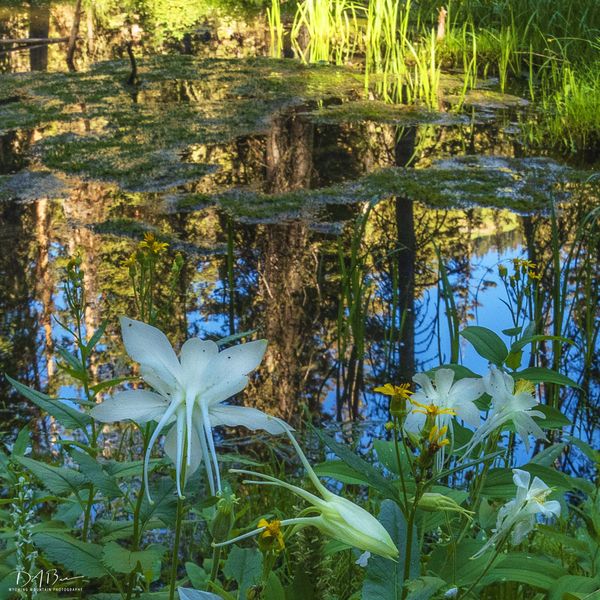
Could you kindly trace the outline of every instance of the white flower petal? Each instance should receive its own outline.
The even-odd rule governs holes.
[[[244,389],[247,385],[249,381],[245,375],[241,376],[237,376],[233,375],[226,377],[222,381],[217,382],[210,388],[201,393],[201,402],[209,406],[214,406],[230,398]]]
[[[435,372],[435,384],[436,390],[438,394],[441,398],[446,398],[451,389],[455,374],[452,369],[437,369]]]
[[[109,423],[124,420],[132,420],[139,423],[143,423],[160,418],[167,408],[169,403],[165,398],[153,392],[142,390],[128,390],[117,393],[103,402],[95,406],[91,411],[91,415],[98,421]]]
[[[193,396],[201,389],[203,380],[206,375],[207,369],[212,368],[212,362],[218,354],[218,347],[216,343],[212,341],[204,341],[197,338],[190,338],[183,344],[180,354],[180,361],[187,393]]]
[[[513,481],[516,486],[527,490],[529,487],[531,476],[529,472],[519,469],[513,469]]]
[[[355,564],[361,567],[366,568],[368,565],[368,561],[371,556],[371,552],[367,550],[367,551],[363,552],[360,556],[355,562]]]
[[[551,514],[559,518],[561,511],[561,507],[560,502],[556,501],[557,500],[553,500],[544,503],[543,508],[543,513],[547,516]]]
[[[404,430],[411,433],[418,433],[422,428],[424,424],[426,419],[425,415],[421,413],[412,412],[407,415],[404,424]]]
[[[210,368],[207,373],[206,386],[211,387],[220,382],[226,379],[236,378],[248,374],[259,366],[266,350],[267,344],[266,340],[259,340],[251,342],[237,345],[222,351],[211,361]]]
[[[456,406],[466,402],[472,402],[480,397],[485,392],[482,378],[465,378],[456,382],[452,387],[450,395],[451,397],[451,405]]]
[[[243,426],[251,430],[262,429],[274,435],[284,433],[286,429],[290,429],[290,427],[280,419],[269,415],[255,408],[219,404],[209,409],[210,418],[212,426],[223,425],[232,427],[239,426]]]
[[[158,377],[166,383],[171,384],[180,379],[181,367],[173,348],[164,334],[158,329],[148,324],[125,317],[121,317],[122,336],[126,350],[131,358],[142,365],[153,370]]]
[[[202,453],[200,443],[195,427],[192,432],[191,441],[191,453],[188,449],[188,455],[190,458],[190,464],[186,466],[186,478],[194,473],[198,468],[202,460]],[[176,464],[177,454],[177,427],[173,426],[168,433],[165,439],[164,446],[164,451],[174,464]]]
[[[457,416],[459,418],[469,425],[475,428],[479,427],[481,419],[480,412],[476,405],[472,402],[466,402],[459,405],[457,405],[453,408],[456,410]]]
[[[419,385],[423,389],[423,393],[430,399],[436,397],[436,393],[433,387],[431,379],[424,373],[418,373],[413,376],[413,381]]]
[[[484,378],[485,391],[497,402],[504,402],[507,395],[512,395],[514,388],[514,379],[509,375],[501,371],[493,366]]]
[[[140,364],[140,373],[145,382],[158,392],[160,394],[166,397],[171,397],[173,392],[173,381],[170,376],[168,381],[163,381],[157,373],[151,368]]]
[[[512,534],[511,542],[513,545],[517,545],[521,543],[530,532],[534,529],[535,525],[535,518],[532,514],[532,516],[521,519],[516,523],[513,529]]]

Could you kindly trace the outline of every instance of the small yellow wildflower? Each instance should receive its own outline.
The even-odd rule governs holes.
[[[455,410],[451,408],[443,408],[433,404],[424,404],[411,399],[411,403],[419,408],[413,410],[413,412],[425,414],[426,416],[431,418],[446,414],[449,415],[454,416],[457,414]]]
[[[386,431],[390,431],[394,430],[396,426],[395,425],[393,422],[389,421],[387,422],[386,422],[384,426],[386,430]]]
[[[498,271],[501,278],[505,278],[507,276],[508,272],[507,268],[503,265],[502,264],[498,266]]]
[[[394,385],[390,383],[386,383],[385,385],[374,388],[374,391],[392,397],[396,396],[403,399],[409,399],[413,392],[410,389],[410,384],[406,383],[398,385]]]
[[[280,520],[275,519],[270,522],[263,518],[259,521],[258,526],[260,528],[265,528],[259,537],[259,545],[262,551],[273,550],[275,545],[277,551],[282,551],[285,546]]]
[[[136,258],[134,253],[127,258],[122,260],[120,265],[124,268],[130,269],[136,266]]]
[[[390,396],[390,413],[394,416],[402,418],[407,412],[406,408],[407,401],[413,393],[410,389],[410,384],[406,383],[398,385],[388,383],[383,386],[374,388],[374,391]]]
[[[147,250],[154,254],[160,254],[168,248],[168,244],[164,242],[159,242],[155,237],[153,233],[148,232],[144,234],[144,239],[138,244],[138,248]]]
[[[446,425],[440,428],[435,425],[431,429],[428,438],[430,448],[437,450],[442,447],[449,444],[451,442],[445,436],[449,427]]]

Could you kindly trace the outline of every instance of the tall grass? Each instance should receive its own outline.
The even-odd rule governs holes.
[[[267,8],[267,19],[270,37],[270,55],[274,58],[281,58],[283,51],[283,42],[284,30],[281,18],[280,0],[272,0],[271,6]]]
[[[358,23],[358,13],[365,11],[362,6],[350,0],[303,0],[298,5],[291,32],[292,45],[298,57],[305,62],[333,62],[337,64],[342,64],[350,59],[354,54],[360,29]]]

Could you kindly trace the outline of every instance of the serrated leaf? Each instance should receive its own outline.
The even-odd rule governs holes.
[[[89,542],[85,543],[65,533],[41,533],[33,536],[34,544],[42,549],[46,557],[78,575],[94,578],[106,576],[110,571],[101,563],[102,550],[101,546]]]
[[[362,598],[373,600],[401,600],[403,593],[405,556],[407,539],[407,523],[397,504],[390,500],[383,500],[378,518],[391,537],[399,551],[398,561],[394,561],[377,556],[373,556],[369,559],[365,578],[362,589]],[[409,579],[418,577],[420,560],[417,530],[413,525],[412,546]]]
[[[94,459],[85,452],[77,451],[71,451],[71,455],[74,461],[79,465],[80,471],[106,498],[115,498],[122,496],[122,492],[118,486],[115,479],[104,471],[101,465]]]
[[[116,573],[128,574],[137,568],[138,562],[142,570],[149,580],[152,580],[152,573],[155,565],[160,562],[166,550],[163,546],[156,544],[152,544],[143,550],[137,551],[130,551],[113,541],[109,543],[104,547],[102,555],[102,561],[105,566]]]
[[[34,474],[39,479],[43,486],[53,493],[59,495],[67,493],[79,493],[81,487],[87,485],[86,477],[73,469],[62,467],[54,467],[39,461],[25,457],[12,457],[18,462]]]
[[[262,556],[256,548],[242,548],[234,546],[229,555],[222,571],[228,579],[232,579],[236,581],[238,585],[238,598],[245,598],[247,589],[251,586],[259,582],[262,572]]]
[[[494,332],[486,328],[478,326],[468,326],[459,333],[472,344],[477,353],[497,366],[501,366],[508,355],[508,349],[500,337]]]
[[[88,415],[69,406],[61,400],[52,398],[42,393],[32,389],[6,375],[7,379],[15,389],[41,409],[53,417],[66,428],[73,429],[83,429],[94,421]]]

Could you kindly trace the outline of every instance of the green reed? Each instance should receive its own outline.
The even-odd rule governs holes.
[[[332,61],[336,64],[342,64],[352,57],[356,48],[359,30],[358,21],[358,14],[365,9],[351,0],[304,0],[298,4],[291,31],[291,39],[292,45],[297,55],[302,61],[307,63]]]
[[[270,7],[267,7],[267,17],[270,39],[270,55],[274,58],[281,58],[283,51],[283,42],[284,30],[281,18],[280,0],[272,0]]]

